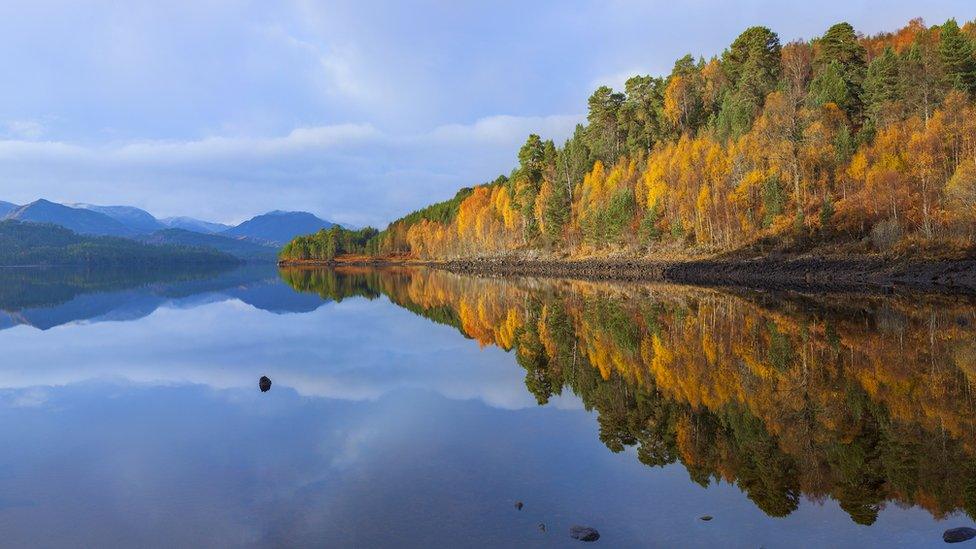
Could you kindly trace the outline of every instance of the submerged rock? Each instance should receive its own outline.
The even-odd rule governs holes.
[[[539,523],[538,526],[539,530],[544,533],[546,532],[546,527],[545,523]]]
[[[705,521],[710,521],[714,518],[710,515],[704,515],[700,517],[700,520]]]
[[[582,526],[572,526],[570,529],[570,536],[575,539],[586,542],[592,542],[598,540],[600,536],[599,532],[594,528]]]
[[[262,392],[266,392],[270,390],[272,383],[270,379],[266,376],[262,376],[259,380],[259,387]]]
[[[976,537],[976,529],[965,527],[959,527],[946,530],[943,535],[944,542],[949,543],[955,543],[967,541]]]
[[[524,505],[522,501],[517,501],[515,504],[515,508],[520,511],[524,506]]]

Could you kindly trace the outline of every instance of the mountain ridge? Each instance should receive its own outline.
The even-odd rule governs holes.
[[[8,220],[27,223],[48,224],[66,228],[79,235],[120,237],[144,243],[189,246],[219,251],[233,255],[239,259],[267,261],[276,259],[279,247],[296,236],[339,225],[320,218],[308,212],[276,210],[255,216],[235,226],[212,222],[185,216],[176,216],[161,219],[138,207],[119,205],[106,206],[87,203],[58,203],[42,198],[24,205],[0,201],[0,221]]]

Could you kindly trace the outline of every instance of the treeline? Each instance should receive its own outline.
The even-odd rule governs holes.
[[[328,229],[322,229],[311,235],[297,237],[287,244],[279,254],[281,260],[311,260],[328,261],[340,255],[347,254],[361,254],[374,255],[379,252],[378,229],[368,227],[353,231],[336,225]]]
[[[589,97],[587,121],[561,146],[531,134],[518,153],[518,166],[511,173],[393,222],[377,239],[373,251],[436,258],[495,254],[534,248],[577,254],[623,252],[639,254],[671,250],[719,251],[739,248],[768,237],[791,242],[837,242],[851,244],[850,250],[889,250],[918,244],[943,249],[973,246],[976,226],[976,23],[959,26],[955,20],[929,28],[918,18],[895,32],[862,37],[847,22],[834,25],[817,39],[782,44],[777,34],[765,27],[748,28],[721,55],[707,59],[682,56],[668,76],[634,76],[621,92],[602,86]]]
[[[219,266],[232,266],[241,262],[236,258],[220,251],[184,246],[146,244],[123,238],[102,236],[96,237],[79,235],[63,227],[47,224],[23,223],[15,221],[0,221],[0,266],[73,265],[128,266],[210,265]]]

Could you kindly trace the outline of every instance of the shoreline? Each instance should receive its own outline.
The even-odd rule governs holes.
[[[599,280],[666,282],[706,286],[731,286],[768,289],[820,290],[847,290],[889,292],[899,287],[949,293],[976,293],[976,259],[916,259],[872,257],[822,257],[804,256],[783,258],[672,260],[628,259],[590,259],[568,260],[531,259],[509,256],[507,257],[446,260],[418,260],[406,258],[357,258],[353,260],[309,261],[281,261],[279,267],[394,266],[424,266],[465,274],[497,276],[536,276]]]

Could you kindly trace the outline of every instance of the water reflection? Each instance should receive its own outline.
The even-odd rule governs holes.
[[[10,322],[0,333],[0,433],[8,443],[0,454],[0,528],[8,545],[91,546],[210,545],[463,546],[565,546],[573,523],[597,527],[606,546],[877,546],[941,544],[945,528],[972,525],[976,485],[973,385],[976,319],[973,304],[943,296],[814,296],[728,292],[672,286],[467,277],[421,269],[271,270],[255,266],[222,272],[134,273],[0,270],[0,309]],[[262,394],[261,376],[273,381],[273,390]]]
[[[75,322],[126,321],[144,318],[163,306],[189,307],[221,300],[236,299],[260,309],[280,314],[313,311],[325,303],[320,299],[291,291],[279,283],[277,270],[271,265],[249,265],[238,269],[224,269],[208,267],[188,267],[175,270],[157,269],[108,269],[48,268],[42,269],[0,268],[0,330],[19,325],[25,325],[44,330]]]
[[[598,412],[601,441],[614,453],[635,445],[640,462],[655,467],[680,461],[694,481],[704,486],[719,480],[734,482],[766,514],[779,518],[795,512],[802,496],[817,501],[834,498],[857,524],[872,524],[887,502],[922,507],[938,518],[960,509],[976,517],[976,412],[973,389],[976,361],[976,309],[969,303],[948,298],[731,294],[694,288],[465,277],[439,271],[395,269],[382,272],[285,270],[281,276],[295,289],[338,300],[350,293],[385,293],[393,303],[453,328],[482,345],[512,350],[525,373],[525,386],[541,405],[567,390],[579,396],[587,408]]]

